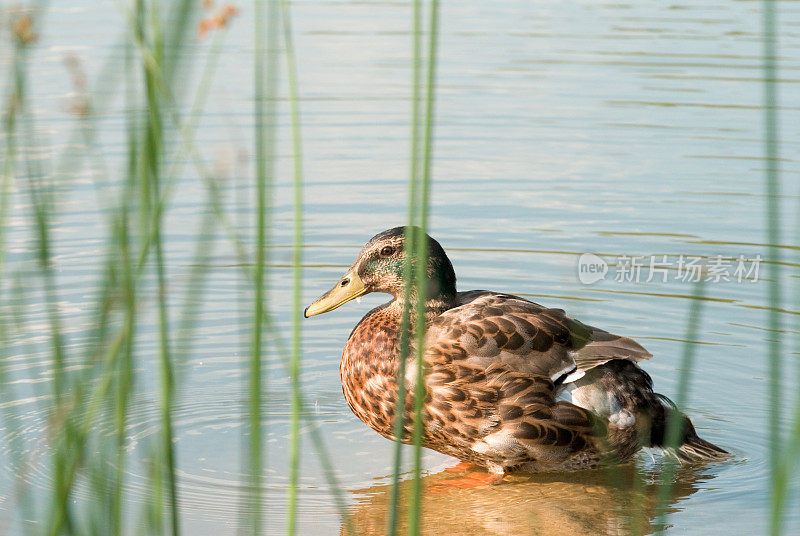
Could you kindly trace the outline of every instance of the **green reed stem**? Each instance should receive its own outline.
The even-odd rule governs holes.
[[[21,115],[25,110],[26,99],[28,54],[31,43],[12,35],[10,91],[6,108],[2,114],[2,125],[6,140],[5,149],[0,180],[0,277],[3,273],[5,255],[4,238],[6,228],[6,219],[10,207],[11,189],[17,161],[17,124]],[[29,15],[33,21],[38,20],[49,5],[49,1],[40,0],[31,2]]]
[[[287,535],[292,536],[296,535],[297,496],[299,479],[300,417],[302,406],[300,377],[301,371],[301,322],[303,308],[302,301],[302,253],[303,231],[302,223],[303,209],[302,149],[300,125],[299,94],[295,51],[292,38],[290,6],[287,0],[280,0],[281,7],[289,99],[291,122],[293,158],[293,236],[294,247],[292,251],[293,277],[293,285],[292,348],[289,372],[291,378],[292,396],[292,408],[290,438],[290,465],[289,469],[290,483],[288,492]]]
[[[201,77],[200,86],[187,121],[183,122],[177,112],[177,106],[173,93],[160,76],[158,71],[154,71],[154,80],[165,103],[162,109],[180,136],[181,150],[188,155],[198,174],[210,192],[218,189],[207,170],[194,141],[192,134],[196,127],[199,116],[205,106],[211,81],[217,65],[222,42],[221,33],[215,39],[210,51]],[[183,164],[182,159],[176,158],[165,179],[161,197],[150,214],[144,212],[140,215],[143,219],[141,225],[145,232],[137,263],[137,272],[144,268],[153,237],[154,222],[161,217],[175,191],[176,180]],[[211,208],[232,244],[241,263],[249,265],[250,262],[242,241],[225,213],[217,193],[211,196]],[[145,65],[155,65],[155,60],[144,40],[143,31],[134,31],[133,41]],[[137,27],[136,20],[132,18],[132,26]],[[146,222],[148,217],[151,222],[149,226]],[[252,279],[252,274],[248,274],[248,278]]]
[[[280,14],[278,0],[260,0],[255,4],[255,135],[257,210],[256,219],[254,303],[253,333],[249,367],[249,456],[252,494],[250,499],[251,529],[254,535],[260,534],[262,521],[261,494],[262,469],[264,461],[262,454],[261,405],[262,375],[261,359],[262,345],[262,324],[265,313],[264,304],[266,298],[265,279],[267,227],[268,206],[267,191],[271,186],[274,173],[274,153],[276,122],[275,106],[277,81],[278,18]]]
[[[417,273],[418,295],[423,298],[426,294],[428,246],[426,234],[429,205],[429,198],[431,179],[434,114],[439,16],[439,0],[431,0],[428,39],[428,58],[424,120],[425,128],[423,142],[422,174],[420,187],[419,216],[420,237],[417,243]],[[423,404],[425,397],[425,367],[424,357],[425,329],[425,303],[422,298],[417,301],[417,323],[419,327],[416,332],[417,366],[415,395],[414,400],[415,416],[413,441],[414,445],[414,454],[412,491],[409,518],[409,534],[420,535],[421,527],[422,493],[421,468],[423,424]]]
[[[769,533],[776,536],[781,532],[783,500],[781,491],[780,458],[781,441],[780,432],[780,406],[781,342],[780,337],[781,321],[779,311],[781,304],[780,260],[781,254],[778,246],[780,238],[780,215],[779,208],[780,180],[778,116],[777,73],[776,50],[777,46],[776,5],[775,0],[764,0],[762,11],[763,39],[763,70],[764,150],[766,161],[766,171],[765,178],[768,273],[768,326],[770,334],[768,345],[768,366],[769,388],[768,400],[769,410],[769,459],[771,492]]]
[[[163,254],[161,226],[161,215],[159,214],[152,229],[156,264],[158,321],[159,329],[159,388],[160,392],[161,444],[168,499],[170,530],[173,536],[177,536],[180,532],[179,523],[178,501],[175,469],[176,465],[173,441],[172,407],[174,400],[174,382],[172,366],[170,358],[170,337],[167,306],[167,293],[165,277],[165,260]],[[142,200],[147,208],[146,212],[151,213],[160,195],[161,162],[163,147],[163,130],[160,93],[156,79],[163,78],[163,45],[158,16],[158,5],[150,5],[149,16],[149,25],[153,63],[146,64],[144,72],[145,90],[145,99],[148,112],[143,146],[141,168],[143,192]]]
[[[796,399],[792,426],[780,457],[780,464],[777,471],[773,491],[772,500],[771,523],[778,523],[778,533],[782,532],[783,515],[786,501],[789,495],[792,477],[796,475],[797,468],[800,461],[800,392]],[[800,303],[800,281],[795,280],[793,287],[792,303]],[[794,355],[800,355],[800,336],[795,335],[793,343]],[[800,234],[800,211],[797,212],[795,226],[796,232]],[[800,333],[800,319],[795,319],[794,323],[795,329],[795,334]]]
[[[679,373],[677,389],[675,397],[675,407],[668,415],[664,445],[666,450],[674,450],[680,446],[682,433],[684,432],[682,411],[686,407],[694,362],[695,353],[701,319],[702,308],[705,302],[704,287],[704,280],[702,276],[694,286],[685,336],[682,355],[678,369]],[[660,477],[661,481],[658,487],[655,515],[654,534],[663,533],[666,529],[667,511],[673,487],[673,482],[679,461],[665,457]]]
[[[410,313],[410,300],[413,284],[411,263],[406,263],[403,273],[404,281],[404,293],[400,327],[400,347],[398,367],[396,379],[397,393],[393,426],[393,433],[395,442],[393,459],[394,463],[392,477],[392,483],[389,514],[387,521],[387,535],[392,536],[397,534],[399,503],[399,486],[402,463],[402,445],[405,434],[405,422],[406,380],[405,382],[407,361],[409,349]],[[414,237],[415,233],[407,230],[405,234],[406,246],[409,251],[413,251]]]
[[[426,295],[428,244],[426,234],[430,177],[436,57],[436,49],[438,29],[438,2],[432,1],[431,6],[426,87],[425,126],[422,142],[422,159],[420,159],[421,33],[421,2],[414,1],[412,15],[412,96],[409,177],[409,224],[415,226],[406,229],[406,250],[412,252],[416,262],[408,262],[404,268],[404,293],[400,332],[400,352],[397,379],[398,391],[395,420],[395,432],[396,444],[387,533],[396,534],[398,525],[399,497],[399,486],[401,466],[401,442],[405,434],[405,403],[406,395],[405,382],[411,330],[415,338],[415,382],[413,402],[414,416],[411,439],[414,446],[413,457],[414,476],[409,514],[409,533],[418,534],[420,529],[421,501],[421,447],[423,432],[422,412],[425,395],[424,380],[424,347],[426,320]],[[410,303],[415,302],[414,323],[410,321]]]
[[[387,534],[393,535],[397,533],[399,502],[399,488],[402,463],[402,439],[404,434],[405,420],[404,410],[406,394],[405,378],[409,349],[410,303],[414,275],[411,263],[406,263],[403,273],[404,283],[403,305],[400,326],[400,350],[396,383],[398,387],[394,423],[394,432],[395,442],[393,456],[393,467],[389,514],[387,521]],[[420,0],[414,0],[412,7],[412,103],[410,125],[409,190],[408,217],[409,225],[413,225],[417,219],[417,183],[419,172],[420,90],[421,46],[421,13]],[[414,246],[417,233],[407,232],[405,237],[407,251],[415,251]]]
[[[126,123],[128,147],[127,160],[128,179],[123,189],[124,194],[120,203],[120,214],[116,221],[116,243],[118,247],[118,260],[122,271],[120,284],[124,294],[123,300],[125,305],[124,328],[128,336],[124,346],[123,355],[118,371],[115,405],[115,421],[117,440],[117,453],[115,466],[116,476],[113,487],[111,521],[112,534],[121,534],[123,527],[123,489],[126,460],[125,452],[127,409],[133,388],[133,357],[137,306],[136,292],[130,248],[130,217],[132,192],[135,187],[135,169],[137,157],[137,141],[135,121],[132,113],[127,113]],[[129,75],[126,85],[126,102],[128,110],[134,110],[135,95],[133,89],[134,85]],[[126,65],[132,65],[131,47],[127,46],[125,59]],[[129,67],[125,71],[130,73],[134,70]]]

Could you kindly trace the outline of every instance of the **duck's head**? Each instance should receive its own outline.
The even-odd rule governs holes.
[[[456,280],[452,265],[440,244],[416,227],[396,227],[377,234],[366,243],[355,261],[334,287],[305,309],[304,316],[308,317],[330,311],[351,300],[371,292],[379,292],[391,294],[398,300],[402,300],[404,295],[404,274],[408,263],[412,269],[416,269],[417,255],[406,247],[406,238],[413,232],[427,239],[428,249],[427,260],[426,303],[436,303],[446,306],[455,298]],[[416,301],[416,296],[412,289],[412,300]]]

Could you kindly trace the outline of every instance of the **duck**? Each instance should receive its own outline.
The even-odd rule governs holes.
[[[421,445],[482,469],[493,478],[519,472],[579,471],[627,461],[644,446],[668,452],[682,462],[717,461],[730,456],[727,451],[699,437],[691,421],[664,395],[654,392],[652,378],[638,363],[653,357],[639,342],[580,322],[559,309],[544,306],[515,295],[485,290],[457,291],[454,267],[440,244],[419,228],[401,225],[376,234],[363,247],[354,262],[334,286],[303,311],[306,318],[331,311],[367,293],[388,293],[393,299],[369,311],[354,328],[344,346],[339,368],[344,397],[354,415],[388,440],[412,443],[414,433],[414,392],[423,387]],[[425,263],[425,284],[406,293],[403,274],[409,265],[415,271],[421,261]],[[679,422],[677,443],[667,445],[667,424],[674,418]],[[408,326],[411,347],[406,357],[401,355],[402,326]],[[424,239],[428,248],[407,248],[411,232]],[[403,310],[415,311],[420,301],[424,301],[424,315],[411,314],[409,322],[403,323]],[[423,349],[415,348],[417,324],[424,322]],[[400,410],[403,427],[394,426]],[[398,410],[398,393],[404,393],[404,397]],[[421,260],[414,253],[427,250]]]

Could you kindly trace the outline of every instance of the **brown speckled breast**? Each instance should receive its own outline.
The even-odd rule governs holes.
[[[369,312],[354,329],[345,345],[340,366],[340,374],[344,396],[348,404],[357,417],[383,436],[392,438],[395,402],[397,394],[397,360],[387,356],[397,356],[399,351],[398,316],[394,307],[384,305]]]

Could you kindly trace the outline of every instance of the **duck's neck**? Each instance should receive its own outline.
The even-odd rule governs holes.
[[[390,305],[392,309],[392,314],[396,314],[398,321],[402,319],[403,310],[408,310],[412,327],[416,322],[419,301],[424,299],[424,306],[426,325],[430,324],[439,315],[457,305],[456,276],[451,263],[438,243],[430,240],[431,254],[428,261],[427,276],[423,285],[417,286],[394,285],[387,291],[395,297]]]
[[[435,318],[447,310],[457,306],[456,277],[450,262],[443,251],[432,260],[433,266],[428,269],[428,276],[422,289],[412,285],[408,292],[404,287],[396,289],[392,293],[395,299],[393,305],[401,312],[407,304],[412,322],[412,326],[417,314],[418,303],[421,299],[425,300],[424,307],[427,325]]]
[[[424,306],[425,320],[426,325],[429,325],[433,320],[444,312],[456,306],[456,299],[455,292],[451,294],[440,294],[433,297],[429,297],[425,302]],[[401,321],[403,312],[406,307],[406,302],[403,296],[396,296],[390,305],[399,323]],[[418,311],[418,301],[412,297],[408,300],[407,309],[412,327],[416,322]]]

